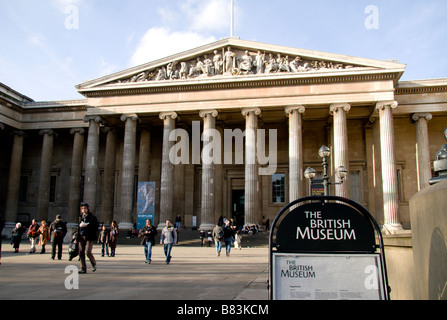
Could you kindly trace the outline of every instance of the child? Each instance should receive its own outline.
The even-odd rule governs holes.
[[[98,243],[101,243],[102,247],[102,255],[100,256],[104,257],[105,252],[109,257],[109,230],[104,224],[103,226],[98,239]]]
[[[235,246],[236,250],[238,247],[240,251],[242,247],[241,248],[241,243],[242,237],[239,230],[238,232],[237,230],[235,237]]]

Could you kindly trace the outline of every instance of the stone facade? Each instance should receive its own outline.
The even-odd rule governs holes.
[[[349,169],[349,176],[343,188],[331,189],[331,193],[354,199],[369,209],[389,233],[411,228],[407,201],[431,179],[432,161],[443,140],[442,133],[447,123],[447,79],[399,82],[406,66],[399,63],[366,59],[258,43],[230,38],[78,85],[77,89],[87,99],[75,101],[35,102],[3,84],[0,88],[0,138],[5,151],[0,156],[0,209],[7,226],[19,220],[26,222],[34,218],[52,220],[60,213],[68,223],[76,223],[78,202],[86,200],[104,224],[116,220],[124,230],[136,223],[136,181],[155,181],[155,224],[162,226],[166,219],[181,215],[186,226],[191,227],[195,215],[198,227],[209,230],[220,216],[235,217],[248,224],[272,220],[285,203],[308,194],[308,187],[302,173],[309,165],[322,172],[318,150],[323,144],[331,147],[330,172],[334,181],[334,169],[341,164]],[[225,146],[225,133],[245,132],[244,144],[239,151],[236,138],[232,138],[231,150],[222,150],[221,159],[210,164],[201,161],[201,152],[212,142]],[[169,135],[174,129],[190,138],[182,150],[187,156],[182,163],[173,164],[169,156],[177,140],[170,142]],[[267,163],[260,161],[261,145],[265,156],[275,151],[275,159]],[[210,140],[204,128],[220,133]],[[265,131],[264,141],[254,132]],[[269,142],[275,132],[276,140]]]

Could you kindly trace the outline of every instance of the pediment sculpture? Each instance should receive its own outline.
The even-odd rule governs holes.
[[[214,50],[212,54],[205,54],[192,59],[185,59],[185,61],[173,61],[167,64],[141,72],[129,77],[111,82],[110,84],[123,83],[129,83],[151,81],[157,81],[202,78],[225,76],[258,75],[264,75],[282,73],[300,73],[316,71],[324,71],[357,68],[362,66],[348,65],[342,63],[331,61],[318,60],[307,57],[286,55],[279,53],[267,52],[259,50],[256,53],[241,49],[233,50],[231,46],[218,50]]]

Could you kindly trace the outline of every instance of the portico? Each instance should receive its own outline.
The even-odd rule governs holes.
[[[390,233],[410,227],[406,204],[413,191],[410,185],[413,180],[419,181],[420,188],[430,175],[430,160],[435,154],[429,146],[438,140],[429,130],[427,121],[436,128],[442,126],[447,116],[447,86],[443,83],[432,84],[439,92],[433,105],[424,103],[423,86],[410,87],[417,93],[400,90],[399,80],[406,66],[398,63],[343,56],[232,39],[225,39],[211,44],[81,84],[77,88],[87,100],[45,106],[31,101],[11,111],[21,117],[8,116],[4,111],[0,119],[9,131],[20,130],[27,134],[13,139],[3,129],[0,133],[11,149],[22,150],[26,159],[20,161],[20,152],[3,163],[22,163],[19,167],[11,166],[7,190],[18,194],[21,177],[28,176],[28,193],[37,182],[40,186],[36,201],[31,196],[24,202],[17,196],[8,200],[6,222],[14,223],[20,212],[52,220],[55,212],[67,212],[65,219],[76,223],[76,202],[87,201],[104,224],[116,220],[122,229],[129,229],[136,221],[137,181],[155,181],[155,224],[162,228],[166,219],[174,219],[179,213],[185,226],[191,227],[195,216],[199,229],[211,230],[220,215],[230,218],[234,217],[233,190],[244,189],[244,224],[262,224],[263,219],[272,219],[284,204],[309,193],[302,172],[309,165],[321,172],[317,152],[322,144],[331,147],[330,171],[341,165],[349,169],[348,182],[330,193],[354,199],[367,207]],[[237,161],[237,143],[233,144],[232,163],[226,163],[223,148],[220,161],[204,162],[202,153],[210,142],[209,129],[215,129],[223,139],[225,129],[238,130],[245,133],[242,163]],[[210,66],[189,76],[182,74],[182,68],[217,52],[223,56],[230,50],[235,56],[232,72]],[[194,142],[190,144],[189,162],[173,164],[169,155],[177,140],[170,139],[170,133],[177,128],[185,130]],[[262,174],[266,164],[260,164],[257,155],[258,150],[276,151],[275,174]],[[271,144],[267,137],[261,142],[257,133],[258,129],[277,133],[276,145]],[[411,159],[404,156],[404,151],[416,138],[418,147]],[[57,188],[55,202],[48,202],[50,188]],[[63,181],[69,181],[69,196],[60,189]],[[411,104],[409,95],[420,98],[420,107]],[[29,157],[30,152],[38,150],[42,158]],[[34,172],[25,174],[38,163],[39,176]],[[263,61],[263,68],[252,65],[253,61]],[[193,124],[199,122],[201,127],[198,136]],[[44,131],[40,137],[33,132],[37,129],[55,132]],[[243,68],[238,68],[238,58],[243,59]],[[269,52],[276,59],[267,59]],[[409,141],[404,145],[395,141]],[[246,60],[247,53],[254,57]],[[197,144],[200,156],[197,160]],[[37,117],[43,113],[47,118]]]

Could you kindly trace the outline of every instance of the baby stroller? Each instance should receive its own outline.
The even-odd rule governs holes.
[[[72,240],[70,242],[68,247],[69,261],[70,261],[77,256],[78,256],[79,252],[79,244],[77,240],[77,232],[74,232],[72,236]]]

